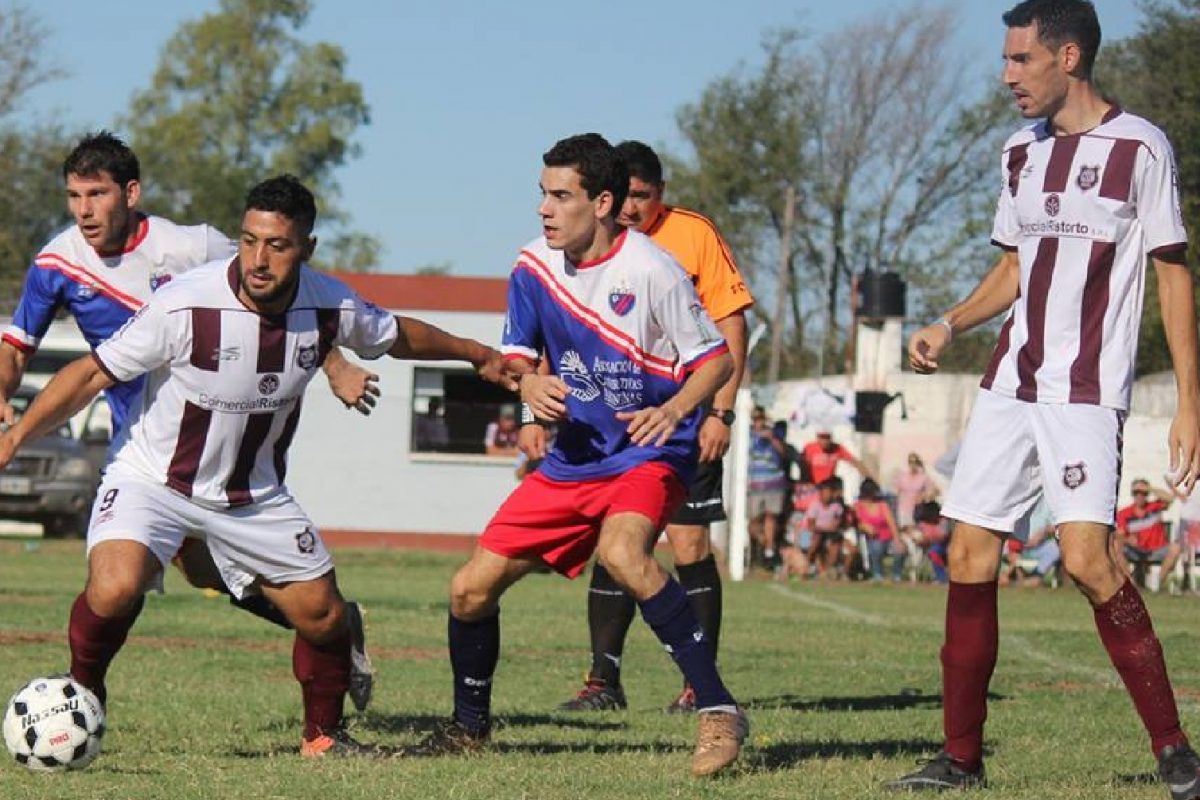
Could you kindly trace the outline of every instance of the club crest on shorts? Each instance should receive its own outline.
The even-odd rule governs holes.
[[[1089,166],[1084,164],[1081,168],[1076,180],[1076,185],[1083,191],[1088,191],[1095,187],[1099,182],[1100,168],[1098,165]]]
[[[315,552],[316,541],[315,536],[310,528],[306,528],[304,531],[295,535],[296,544],[299,552],[302,554],[309,555]]]
[[[172,280],[173,276],[164,269],[156,271],[149,277],[149,283],[152,293],[159,288]]]
[[[311,370],[316,366],[317,360],[317,344],[305,346],[300,346],[297,351],[297,365],[302,369],[307,371]]]
[[[1063,467],[1063,483],[1068,489],[1075,490],[1085,483],[1087,479],[1085,464],[1082,462],[1075,464],[1068,464]]]
[[[1050,194],[1045,198],[1044,209],[1046,214],[1051,217],[1055,217],[1061,212],[1061,200],[1058,194]]]
[[[279,377],[274,374],[266,374],[259,380],[258,387],[258,391],[263,395],[270,395],[274,393],[279,389],[280,383]]]
[[[610,308],[619,316],[625,316],[633,309],[636,301],[636,297],[631,288],[623,283],[616,286],[611,289],[608,297]]]

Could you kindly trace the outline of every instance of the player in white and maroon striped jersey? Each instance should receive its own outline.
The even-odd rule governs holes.
[[[297,631],[292,665],[302,688],[305,718],[301,751],[304,756],[347,755],[364,751],[343,729],[342,708],[350,677],[351,639],[330,556],[318,532],[285,487],[287,451],[297,427],[304,389],[333,347],[346,346],[362,356],[469,361],[487,379],[515,390],[499,352],[472,340],[461,339],[413,319],[394,316],[365,301],[339,281],[306,267],[316,242],[311,233],[317,211],[311,193],[292,176],[283,176],[260,183],[248,194],[237,256],[192,270],[155,294],[113,337],[57,374],[14,427],[0,438],[0,468],[23,441],[52,428],[107,385],[145,375],[145,388],[133,407],[130,423],[118,438],[92,514],[88,538],[89,579],[70,610],[71,675],[104,698],[106,670],[122,644],[146,588],[156,583],[185,536],[204,538],[225,584],[238,596],[261,591],[283,612]]]
[[[1178,390],[1177,412],[1169,436],[1170,468],[1187,492],[1200,476],[1200,388],[1193,283],[1184,258],[1188,238],[1182,223],[1172,149],[1163,133],[1147,121],[1121,110],[1099,93],[1090,78],[1101,35],[1094,8],[1087,0],[1025,0],[1005,14],[1004,80],[1024,118],[1042,120],[1009,138],[1001,160],[1002,183],[992,238],[1003,254],[971,296],[909,340],[910,362],[918,372],[931,372],[954,335],[1008,312],[965,434],[943,514],[957,520],[949,552],[950,579],[943,662],[944,752],[921,769],[889,785],[899,790],[964,788],[984,783],[982,754],[987,688],[998,657],[997,575],[1003,540],[1044,491],[1060,536],[1063,565],[1091,603],[1100,638],[1127,687],[1147,731],[1160,774],[1175,799],[1200,798],[1200,761],[1182,730],[1160,646],[1142,599],[1110,552],[1120,466],[1122,425],[1129,406],[1147,262],[1153,263]]]

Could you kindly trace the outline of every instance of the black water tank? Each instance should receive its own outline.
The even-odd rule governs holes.
[[[858,276],[859,298],[859,306],[858,313],[860,317],[871,319],[906,316],[906,284],[897,273],[888,271],[880,272],[866,270]]]
[[[871,391],[856,391],[855,396],[855,407],[854,424],[856,432],[865,433],[882,433],[883,415],[884,411],[893,398],[887,392]]]

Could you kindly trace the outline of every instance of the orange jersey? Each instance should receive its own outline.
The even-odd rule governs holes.
[[[712,318],[718,321],[752,306],[754,301],[739,271],[728,246],[711,220],[700,214],[690,210],[664,205],[663,211],[644,232],[658,245],[673,255],[691,277],[701,301]]]

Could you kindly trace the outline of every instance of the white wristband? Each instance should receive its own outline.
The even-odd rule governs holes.
[[[521,425],[532,424],[537,423],[537,420],[530,406],[522,401],[521,406],[521,417],[520,421]]]
[[[945,327],[949,336],[949,340],[953,340],[955,332],[951,323],[944,317],[937,319],[935,324],[939,324]]]

